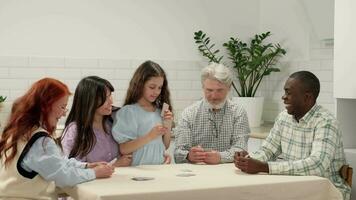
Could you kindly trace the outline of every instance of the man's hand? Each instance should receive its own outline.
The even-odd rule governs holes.
[[[235,154],[235,157],[234,162],[236,167],[242,171],[246,173],[253,174],[261,172],[264,172],[268,173],[269,171],[268,164],[252,158],[248,157],[250,156],[245,156],[249,154],[247,154],[244,156],[240,156]]]
[[[205,163],[208,164],[219,164],[221,160],[221,156],[219,152],[214,150],[213,151],[207,152],[206,153],[206,158],[204,160]]]
[[[205,161],[205,160],[207,156],[207,154],[201,146],[194,146],[196,147],[192,147],[189,152],[188,155],[187,159],[192,163],[206,162]]]
[[[248,152],[243,150],[244,151],[241,151],[235,152],[234,159],[235,161],[237,158],[238,157],[244,157],[248,156]]]

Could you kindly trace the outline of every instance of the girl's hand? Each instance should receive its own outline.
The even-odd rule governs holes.
[[[96,178],[106,178],[110,177],[113,173],[114,171],[114,167],[108,164],[101,164],[103,165],[99,165],[93,168],[95,172]]]
[[[171,120],[172,122],[173,118],[173,114],[170,110],[166,110],[165,112],[164,110],[164,114],[163,119],[166,120]]]
[[[164,110],[163,122],[163,126],[167,128],[169,130],[171,129],[173,120],[173,114],[170,110],[166,110],[165,112]]]
[[[125,154],[127,155],[123,155],[115,162],[114,167],[126,167],[131,165],[132,161],[132,155],[130,154]]]
[[[165,151],[164,156],[164,163],[162,164],[170,164],[171,162],[171,156],[167,153]]]
[[[154,126],[149,133],[149,134],[153,139],[159,136],[161,136],[167,133],[168,131],[168,129],[164,127],[160,124],[158,124]]]

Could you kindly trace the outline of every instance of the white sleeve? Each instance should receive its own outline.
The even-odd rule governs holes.
[[[69,159],[63,156],[59,148],[51,138],[45,137],[41,137],[33,144],[29,151],[24,158],[21,164],[25,169],[29,169],[36,172],[47,181],[54,181],[57,186],[62,187],[69,186],[73,186],[77,184],[95,179],[95,173],[93,169],[84,169],[85,163],[78,161],[74,159]]]

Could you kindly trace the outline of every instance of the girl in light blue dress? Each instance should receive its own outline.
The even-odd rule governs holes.
[[[162,107],[164,103],[171,105],[167,79],[164,70],[158,64],[151,61],[146,61],[136,70],[131,80],[126,94],[126,98],[123,107],[115,114],[112,130],[113,137],[120,145],[120,152],[123,154],[132,154],[132,165],[162,164],[170,162],[170,158],[165,155],[165,150],[169,147],[171,135],[171,124],[173,117],[171,110],[172,106],[162,112]],[[165,122],[163,126],[163,121]]]

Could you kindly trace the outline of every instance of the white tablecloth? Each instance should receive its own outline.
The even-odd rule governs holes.
[[[100,179],[91,182],[83,183],[71,188],[65,188],[62,190],[75,199],[96,200],[109,200],[113,199],[124,200],[156,199],[169,200],[221,200],[225,199],[244,200],[259,200],[274,199],[317,200],[342,199],[341,194],[332,184],[328,179],[312,176],[283,176],[260,174],[254,175],[246,174],[240,171],[232,164],[207,165],[177,164],[175,165],[157,165],[132,167],[116,168],[115,174],[110,179]],[[131,179],[134,177],[153,177],[155,180],[141,181],[135,181]],[[195,176],[185,177],[176,176],[188,173],[196,174]]]

